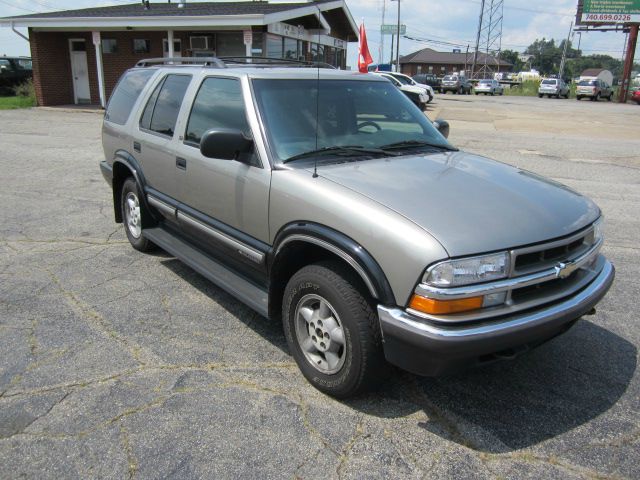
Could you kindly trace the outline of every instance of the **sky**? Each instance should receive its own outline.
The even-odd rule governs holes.
[[[401,22],[407,26],[407,35],[414,38],[431,40],[428,42],[420,42],[401,38],[400,55],[406,54],[428,47],[443,51],[452,51],[453,45],[432,43],[440,41],[457,44],[464,50],[468,43],[473,50],[477,31],[480,0],[401,0]],[[528,0],[504,0],[504,10],[502,48],[522,51],[537,38],[553,38],[559,41],[567,36],[571,22],[575,17],[577,0],[542,0],[535,2]],[[378,62],[381,51],[381,37],[379,30],[385,5],[385,23],[397,24],[397,2],[389,0],[345,0],[358,26],[364,19],[370,50],[374,61]],[[137,2],[129,0],[0,0],[0,17],[59,10],[111,5]],[[581,35],[580,47],[585,55],[600,53],[608,54],[618,58],[622,57],[625,35],[621,33],[604,33],[593,32]],[[0,28],[0,55],[29,55],[29,45],[25,40],[16,35],[8,28]],[[348,51],[348,65],[355,67],[357,60],[357,44],[350,44]],[[384,58],[387,62],[390,55],[390,37],[385,35]],[[574,39],[574,46],[578,44],[578,35]],[[636,50],[636,63],[640,57]]]

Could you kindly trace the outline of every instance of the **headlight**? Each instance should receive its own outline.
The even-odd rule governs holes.
[[[509,254],[505,252],[503,253],[480,256],[476,257],[445,261],[435,265],[428,270],[423,279],[423,282],[436,287],[452,287],[484,282],[500,279],[507,277],[509,270]]]
[[[601,216],[593,225],[594,225],[594,244],[604,240],[604,217]]]

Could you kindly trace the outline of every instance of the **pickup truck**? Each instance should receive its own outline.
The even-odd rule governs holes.
[[[26,57],[8,57],[4,56],[0,58],[0,88],[7,89],[18,85],[32,78],[32,62],[30,58]]]

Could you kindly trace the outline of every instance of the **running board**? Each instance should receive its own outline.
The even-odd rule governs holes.
[[[232,271],[187,242],[175,236],[160,227],[143,230],[143,236],[167,252],[171,254],[233,296],[240,300],[263,316],[268,318],[268,296],[267,292]]]

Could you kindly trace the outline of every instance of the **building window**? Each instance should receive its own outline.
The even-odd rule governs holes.
[[[134,39],[133,42],[133,52],[136,54],[146,53],[150,53],[151,48],[150,45],[150,40],[142,39]]]
[[[174,56],[178,57],[183,55],[182,54],[182,40],[178,38],[174,40]],[[168,39],[164,38],[166,39],[163,39],[163,55],[164,57],[168,57],[169,53],[169,46]]]
[[[244,43],[244,37],[243,32],[221,32],[216,34],[216,55],[221,57],[228,56],[246,56],[246,47]]]
[[[288,38],[283,38],[284,51],[283,58],[295,60],[299,59],[298,58],[298,42],[296,39]]]
[[[117,53],[117,41],[114,39],[102,39],[102,52],[105,53],[109,54],[113,53]]]
[[[257,32],[252,32],[252,38],[253,36],[251,50],[252,56],[263,56],[263,40],[264,36],[263,33]]]
[[[441,68],[442,73],[443,72],[445,72],[445,68],[443,65]]]
[[[433,66],[430,65],[428,68],[429,73],[432,73],[433,71]]]
[[[267,35],[266,48],[266,56],[270,58],[282,58],[283,48],[283,42],[282,37],[277,36],[273,35]]]

